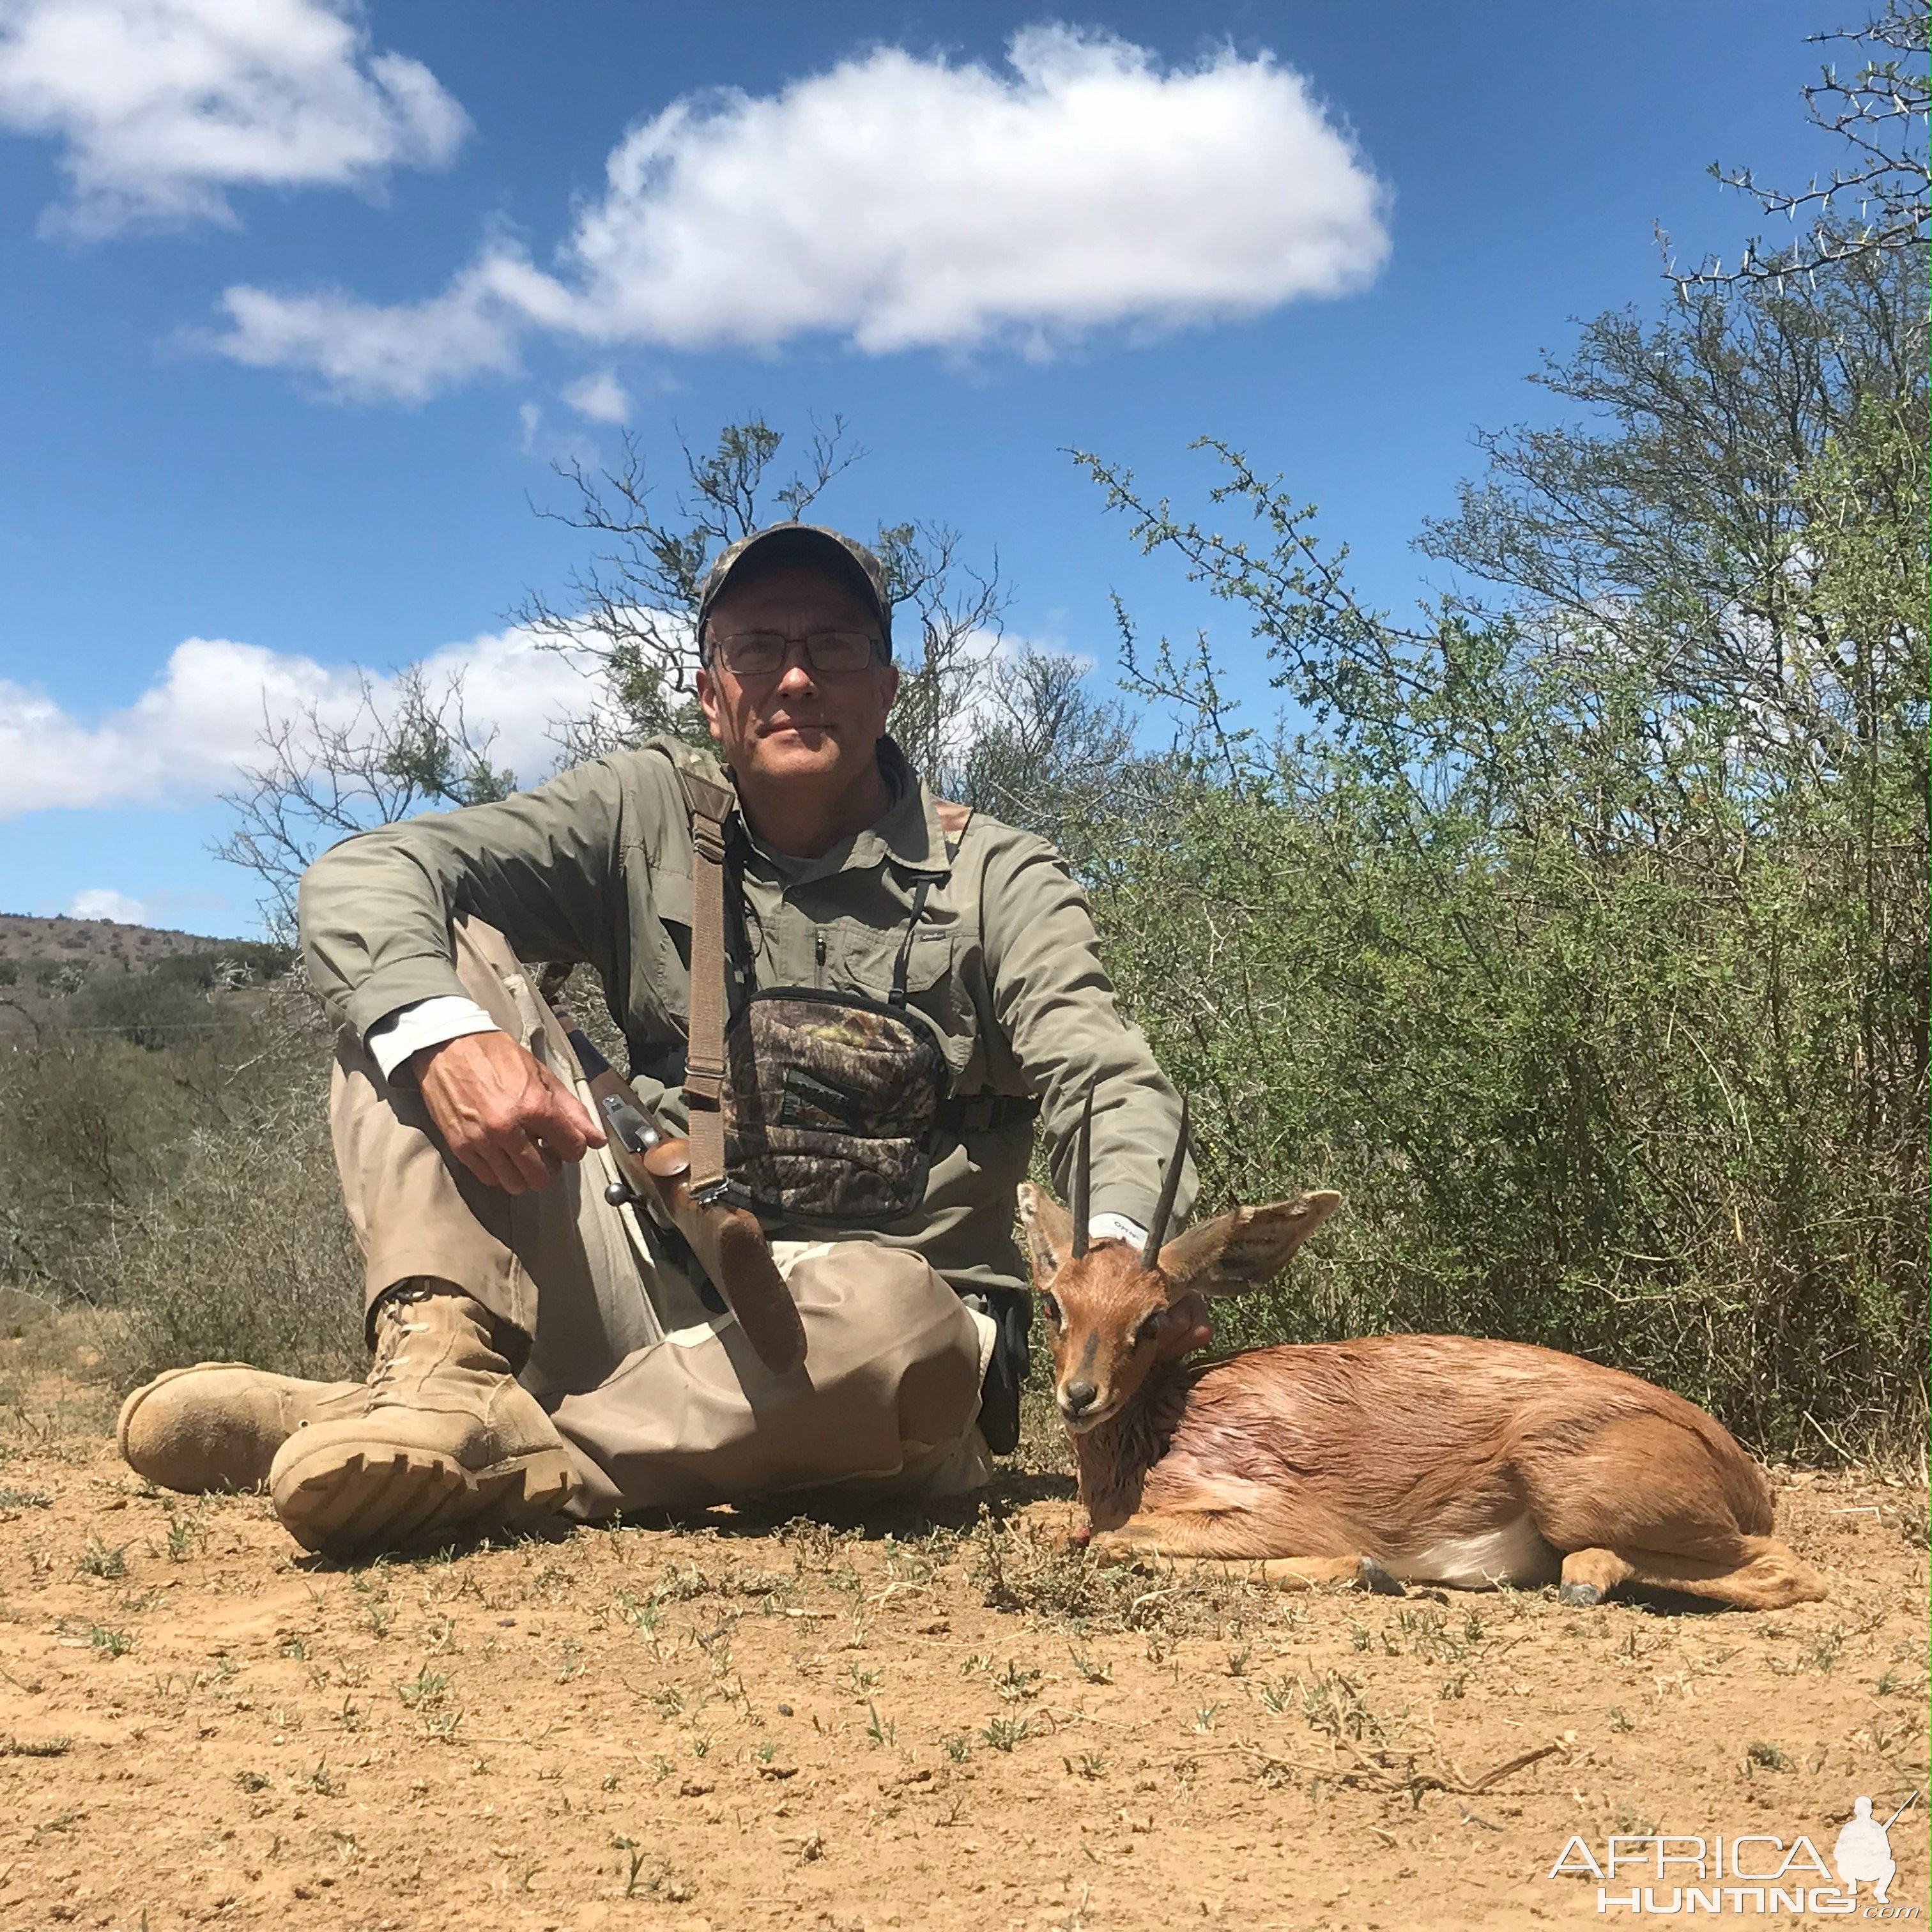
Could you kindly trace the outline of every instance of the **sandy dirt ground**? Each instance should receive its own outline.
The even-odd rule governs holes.
[[[188,1499],[154,1492],[115,1459],[99,1399],[44,1377],[0,1415],[0,1932],[70,1925],[151,1932],[190,1924],[362,1928],[1506,1928],[1606,1924],[1588,1876],[1546,1876],[1573,1834],[1601,1856],[1610,1833],[1808,1834],[1826,1855],[1860,1792],[1887,1813],[1926,1777],[1925,1495],[1898,1477],[1786,1475],[1780,1493],[1783,1530],[1833,1585],[1831,1600],[1776,1615],[1691,1613],[1658,1601],[1570,1610],[1547,1593],[1300,1595],[1105,1569],[1061,1544],[1073,1511],[1064,1475],[1035,1471],[945,1520],[741,1521],[601,1529],[344,1569],[301,1556],[259,1496]],[[1926,1915],[1926,1810],[1922,1800],[1892,1827],[1893,1904]],[[1826,1918],[1726,1911],[1720,1923],[1829,1923]]]

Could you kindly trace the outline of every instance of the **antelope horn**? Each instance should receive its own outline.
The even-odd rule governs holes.
[[[1089,1084],[1076,1145],[1070,1204],[1072,1226],[1071,1253],[1075,1258],[1084,1256],[1088,1251],[1094,1090]]]
[[[1155,1268],[1173,1208],[1189,1144],[1190,1114],[1189,1100],[1184,1096],[1180,1125],[1176,1144],[1166,1171],[1155,1215],[1141,1258],[1141,1267],[1148,1270]]]

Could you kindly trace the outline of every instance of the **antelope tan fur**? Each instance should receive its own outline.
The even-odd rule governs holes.
[[[1094,1549],[1110,1557],[1234,1564],[1288,1588],[1337,1581],[1396,1594],[1407,1581],[1472,1588],[1559,1582],[1564,1601],[1591,1604],[1625,1581],[1666,1588],[1744,1609],[1774,1610],[1826,1596],[1823,1580],[1772,1535],[1773,1500],[1766,1478],[1728,1432],[1696,1406],[1635,1376],[1538,1346],[1449,1336],[1390,1335],[1328,1345],[1274,1346],[1184,1365],[1179,1358],[1208,1339],[1203,1297],[1232,1294],[1269,1280],[1341,1203],[1332,1191],[1233,1211],[1160,1246],[1166,1212],[1142,1251],[1121,1241],[1076,1239],[1084,1225],[1038,1188],[1022,1186],[1019,1207],[1051,1339],[1058,1406],[1072,1435]]]

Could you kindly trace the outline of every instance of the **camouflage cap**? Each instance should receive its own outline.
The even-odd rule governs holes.
[[[872,609],[878,622],[884,656],[892,657],[891,610],[884,564],[872,550],[842,533],[824,526],[789,521],[771,525],[735,541],[712,563],[701,584],[698,621],[700,641],[712,606],[732,578],[754,554],[760,563],[785,562],[820,566],[851,584]]]

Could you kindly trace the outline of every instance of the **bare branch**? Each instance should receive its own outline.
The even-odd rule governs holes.
[[[1927,142],[1928,77],[1922,61],[1928,50],[1928,15],[1921,0],[1886,0],[1885,10],[1858,28],[1812,35],[1814,43],[1841,40],[1873,49],[1891,49],[1893,57],[1874,57],[1848,80],[1828,64],[1818,80],[1801,90],[1813,125],[1842,140],[1852,152],[1850,161],[1795,192],[1766,186],[1748,166],[1727,170],[1714,163],[1708,171],[1717,179],[1752,196],[1766,214],[1810,226],[1786,246],[1766,250],[1758,238],[1748,242],[1738,266],[1726,271],[1713,260],[1690,274],[1669,271],[1680,298],[1696,290],[1768,281],[1775,285],[1868,256],[1907,252],[1922,258],[1928,238],[1928,184]],[[1907,70],[1896,56],[1921,56],[1922,64]]]

